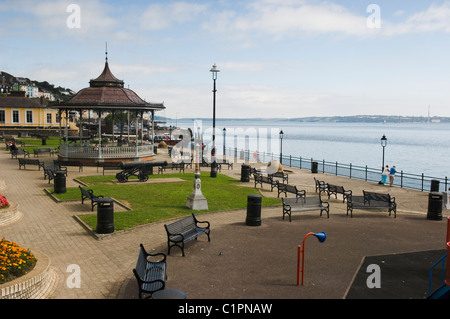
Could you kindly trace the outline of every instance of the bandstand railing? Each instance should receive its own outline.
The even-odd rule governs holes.
[[[153,145],[124,146],[73,146],[69,144],[64,144],[60,146],[60,156],[67,158],[115,158],[132,157],[136,157],[149,156],[154,155]]]

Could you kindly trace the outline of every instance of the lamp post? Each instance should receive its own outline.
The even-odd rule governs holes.
[[[304,282],[304,266],[305,242],[306,238],[311,235],[314,235],[319,241],[321,243],[325,241],[327,236],[325,232],[317,233],[310,232],[304,237],[303,242],[303,250],[301,245],[298,245],[298,252],[297,273],[297,286],[301,285],[300,284],[300,272],[301,274],[301,283],[303,286]]]
[[[223,128],[223,158],[225,162],[226,154],[226,128]]]
[[[216,81],[218,73],[221,70],[218,70],[216,64],[214,64],[210,70],[211,73],[212,71],[213,87],[213,130],[212,141],[211,158],[212,162],[211,164],[211,168],[210,177],[214,177],[213,178],[217,177],[217,164],[216,159],[215,138],[215,113],[216,105],[215,107],[216,97]]]
[[[284,132],[282,130],[279,132],[280,142],[280,164],[282,164],[282,145]]]
[[[383,135],[380,141],[381,141],[381,145],[383,149],[382,164],[382,172],[384,169],[384,165],[385,167],[384,163],[385,155],[385,148],[387,144],[387,139],[385,135],[383,133]]]

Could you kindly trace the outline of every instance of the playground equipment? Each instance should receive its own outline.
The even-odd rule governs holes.
[[[301,274],[301,283],[303,286],[304,282],[304,261],[305,245],[305,241],[308,236],[313,235],[317,238],[318,238],[319,242],[321,243],[325,241],[327,236],[325,232],[316,233],[312,232],[311,232],[307,234],[306,235],[303,240],[303,250],[301,245],[298,245],[298,251],[297,272],[297,286],[301,285],[300,284],[300,272]]]
[[[450,253],[450,217],[448,217],[447,230],[446,245],[447,253],[442,257],[433,265],[432,265],[430,269],[429,286],[429,299],[446,299],[450,298],[450,263],[447,259],[447,264],[445,267],[446,260]],[[432,273],[434,268],[442,262],[441,285],[436,291],[432,292],[431,281],[432,283]]]

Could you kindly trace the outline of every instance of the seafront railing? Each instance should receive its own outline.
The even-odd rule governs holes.
[[[359,166],[351,164],[345,164],[337,162],[330,162],[323,159],[319,160],[312,158],[298,157],[290,155],[282,155],[281,162],[284,167],[290,167],[302,169],[317,169],[317,172],[358,179],[366,181],[377,182],[381,181],[381,169],[370,168],[367,166]],[[433,187],[439,184],[439,191],[447,191],[449,186],[448,176],[442,178],[430,176],[423,174],[412,174],[401,171],[396,174],[393,185],[398,187],[418,190],[423,191],[430,191],[433,183]],[[233,156],[240,160],[268,162],[274,160],[280,161],[280,154],[246,150],[239,150],[235,148],[226,148],[227,156]]]

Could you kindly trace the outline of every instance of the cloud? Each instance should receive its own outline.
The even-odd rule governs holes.
[[[393,15],[403,20],[399,22],[388,21],[387,15],[383,15],[384,5],[377,6],[380,10],[381,28],[370,27],[370,20],[374,13],[370,7],[360,12],[353,12],[343,5],[326,1],[298,0],[259,0],[248,3],[244,10],[225,9],[216,13],[211,13],[212,18],[203,24],[203,28],[215,33],[227,34],[230,39],[249,41],[254,44],[254,37],[262,37],[269,36],[273,39],[277,40],[289,37],[311,37],[325,35],[331,35],[337,37],[371,38],[375,36],[384,37],[390,37],[413,33],[440,32],[450,33],[450,1],[446,1],[439,5],[433,4],[421,11],[408,15],[403,11],[397,10]]]
[[[80,20],[79,27],[73,28],[68,21],[74,12],[73,10],[68,10],[70,2],[64,1],[47,1],[16,0],[12,1],[5,1],[0,8],[0,12],[4,11],[11,13],[1,22],[9,24],[9,28],[12,33],[21,32],[22,35],[25,29],[29,37],[42,37],[56,39],[61,39],[70,36],[81,39],[92,38],[96,38],[113,30],[119,25],[117,18],[114,18],[113,8],[106,3],[96,0],[85,0],[76,2],[79,9],[79,16]]]
[[[173,2],[175,3],[163,4],[152,4],[145,9],[142,15],[140,25],[143,29],[156,30],[160,30],[169,28],[174,24],[179,24],[194,21],[198,15],[204,12],[209,7],[206,5],[198,4],[194,4],[186,2]]]
[[[433,4],[425,10],[411,15],[404,20],[406,21],[396,24],[388,24],[383,33],[384,35],[393,36],[411,33],[418,33],[439,32],[450,33],[450,2],[446,1],[440,5]]]
[[[247,6],[247,10],[240,12],[227,10],[216,14],[214,18],[209,23],[205,24],[205,28],[209,28],[216,32],[228,32],[233,31],[237,33],[241,32],[265,35],[269,35],[275,38],[281,38],[287,36],[307,36],[325,34],[331,33],[343,35],[352,35],[361,36],[366,34],[368,30],[366,20],[365,11],[359,15],[353,13],[343,6],[327,2],[323,2],[319,3],[315,2],[295,0],[291,1],[258,0],[252,2]]]

